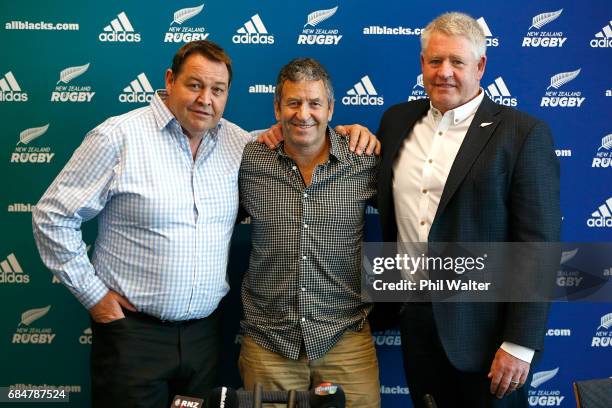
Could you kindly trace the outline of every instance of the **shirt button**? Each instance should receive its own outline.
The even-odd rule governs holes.
[[[302,322],[305,322],[306,320],[305,316],[304,318],[303,316],[301,319]]]
[[[306,194],[305,192],[303,195],[304,198],[307,198],[308,196],[307,192]]]
[[[297,166],[293,165],[295,166],[292,166],[292,170],[297,170]]]
[[[425,224],[425,221],[421,221],[420,224],[422,226],[426,225]]]
[[[422,192],[423,194],[427,194],[428,190],[427,189],[423,189]]]
[[[303,255],[305,256],[302,256],[302,259],[305,260],[307,259],[307,256]]]
[[[434,160],[430,159],[429,158],[428,163],[433,163],[433,161]]]
[[[442,136],[444,134],[442,133],[444,132],[440,131],[439,130],[438,135]]]
[[[306,290],[305,286],[304,288],[303,286],[301,289],[302,292],[305,292]]]
[[[304,227],[305,229],[309,227],[308,226],[307,224],[304,224]]]

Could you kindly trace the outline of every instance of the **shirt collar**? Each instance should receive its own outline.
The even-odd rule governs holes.
[[[164,102],[168,96],[166,89],[155,90],[155,94],[150,103],[151,108],[157,125],[160,131],[169,125],[173,120],[180,128],[180,124],[173,114],[169,109]],[[210,130],[206,133],[214,138],[216,138],[224,120],[222,118],[214,128]]]
[[[450,115],[451,122],[454,126],[462,122],[471,116],[475,113],[482,102],[484,98],[484,91],[481,87],[477,96],[468,102],[454,109],[447,111],[444,115]],[[439,110],[433,107],[430,101],[430,114],[433,114],[436,119],[441,119],[443,116]]]
[[[341,162],[345,162],[347,159],[347,152],[340,147],[340,138],[345,136],[339,135],[335,130],[328,125],[327,130],[326,137],[328,137],[330,142],[329,147],[329,153],[330,157],[334,157]],[[285,157],[289,157],[284,150],[284,142],[281,142],[276,149],[277,153],[281,156]]]

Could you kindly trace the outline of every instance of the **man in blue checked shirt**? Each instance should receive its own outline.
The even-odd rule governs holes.
[[[179,48],[166,75],[166,90],[157,92],[150,105],[107,120],[91,131],[33,210],[34,236],[43,261],[91,313],[93,338],[91,354],[92,406],[97,407],[167,407],[174,394],[204,396],[214,383],[220,351],[220,330],[216,307],[229,288],[226,278],[229,246],[238,207],[238,171],[244,145],[253,138],[238,126],[222,118],[232,77],[231,60],[222,48],[209,41],[194,41]],[[97,216],[99,228],[94,253],[90,262],[81,233],[81,223]],[[368,139],[365,131],[357,149],[372,149],[377,142]]]

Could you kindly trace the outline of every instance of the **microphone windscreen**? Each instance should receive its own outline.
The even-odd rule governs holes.
[[[310,391],[310,408],[345,408],[345,395],[342,386],[327,382],[326,383],[322,383]]]
[[[184,396],[180,395],[176,395],[172,401],[170,408],[185,407],[202,407],[204,400],[199,398]]]
[[[211,390],[208,396],[206,408],[239,408],[238,397],[236,392],[233,388],[227,387],[218,387]]]

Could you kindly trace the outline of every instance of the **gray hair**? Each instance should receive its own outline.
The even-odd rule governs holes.
[[[450,36],[462,36],[468,39],[473,46],[473,51],[477,60],[486,54],[486,39],[483,30],[476,20],[467,14],[458,12],[449,12],[439,16],[429,23],[423,31],[421,35],[421,53],[425,51],[432,33],[437,32]]]
[[[295,58],[283,67],[278,75],[274,98],[275,104],[279,104],[281,100],[284,81],[298,82],[303,81],[315,81],[322,80],[326,90],[328,102],[330,106],[334,99],[333,89],[330,76],[322,64],[311,58]]]

